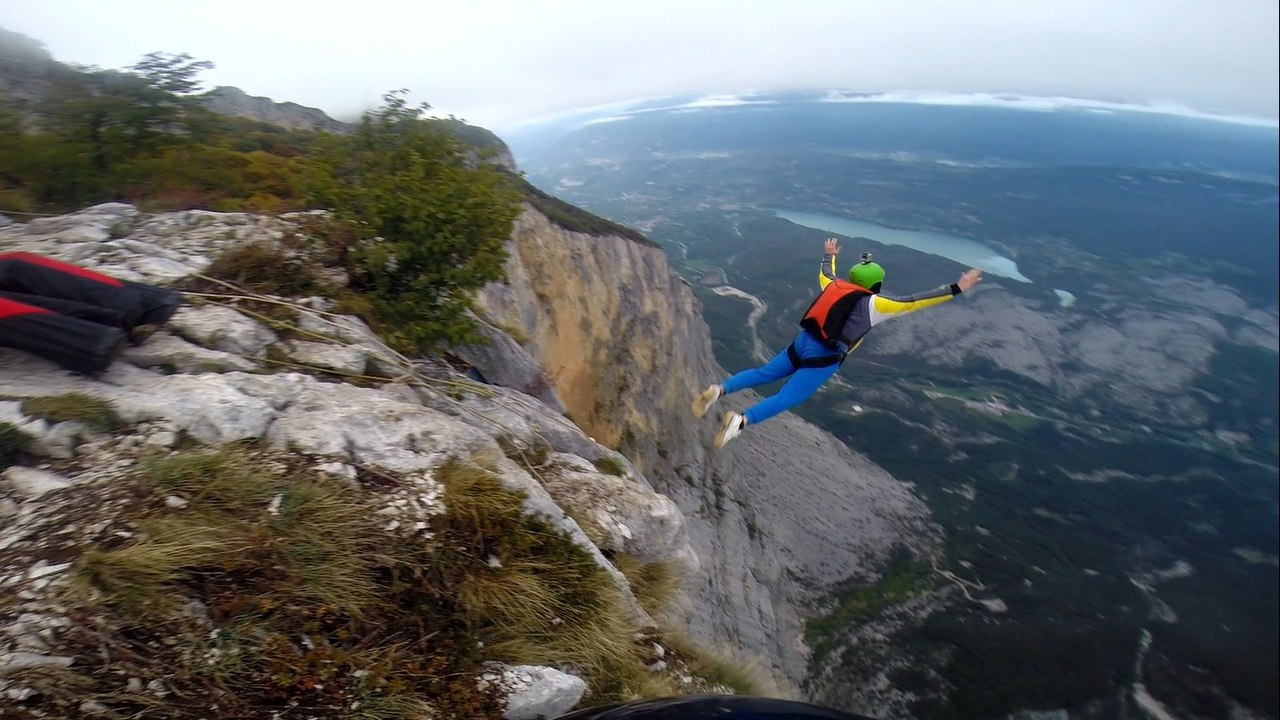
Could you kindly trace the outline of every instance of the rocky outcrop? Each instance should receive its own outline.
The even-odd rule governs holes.
[[[586,435],[551,406],[514,390],[476,383],[446,365],[408,361],[383,344],[358,319],[309,308],[326,304],[319,298],[294,305],[292,324],[307,331],[309,340],[285,339],[254,315],[192,296],[169,325],[96,377],[70,374],[37,357],[0,348],[0,419],[34,439],[31,450],[48,459],[70,459],[56,470],[39,462],[9,467],[0,483],[0,588],[12,601],[0,606],[0,672],[65,662],[55,651],[68,621],[56,596],[66,585],[76,547],[84,547],[109,520],[112,483],[145,457],[168,453],[185,442],[217,446],[249,440],[305,460],[314,468],[354,484],[358,469],[396,474],[398,489],[380,496],[389,533],[420,531],[437,509],[443,491],[435,472],[449,461],[484,462],[506,486],[524,493],[526,511],[543,516],[577,542],[613,578],[639,627],[656,624],[634,599],[625,579],[565,509],[567,501],[582,502],[594,524],[612,529],[605,550],[627,551],[691,574],[697,563],[676,504],[656,492],[626,460]],[[243,242],[277,239],[293,229],[289,220],[193,211],[147,217],[129,205],[107,204],[68,216],[0,229],[0,248],[32,251],[135,281],[160,283],[203,270],[217,251]],[[583,694],[582,680],[548,669],[517,668],[502,672],[512,685],[511,718],[571,708]],[[123,434],[102,433],[79,421],[56,422],[25,414],[22,400],[72,394],[107,401],[129,430]],[[511,448],[542,446],[556,455],[535,474],[512,459]],[[89,527],[77,526],[69,512],[87,505],[103,516]],[[30,689],[0,677],[0,692],[22,700]],[[606,474],[591,462],[608,457],[621,474]],[[333,371],[362,375],[360,382],[344,382]]]
[[[592,437],[625,453],[655,486],[680,506],[702,567],[691,587],[690,629],[705,641],[739,649],[771,663],[776,672],[798,683],[805,674],[804,610],[820,592],[845,579],[872,579],[879,565],[896,546],[927,553],[937,533],[923,506],[904,485],[821,430],[788,414],[753,428],[719,454],[709,450],[714,420],[694,421],[688,408],[696,391],[725,375],[715,362],[699,304],[687,284],[670,268],[662,249],[619,237],[600,237],[566,230],[529,210],[518,218],[511,241],[506,284],[489,286],[479,300],[484,314],[496,325],[514,330],[550,377],[571,418]],[[748,393],[723,402],[726,408],[743,408],[753,397]]]
[[[262,122],[294,130],[321,131],[343,134],[351,132],[354,127],[350,124],[333,119],[320,109],[308,107],[292,102],[277,102],[268,97],[252,96],[237,87],[219,86],[197,97],[205,107],[215,113]]]

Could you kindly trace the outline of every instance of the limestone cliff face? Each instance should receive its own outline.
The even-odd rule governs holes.
[[[788,414],[751,429],[721,452],[709,450],[715,419],[693,420],[688,409],[696,391],[725,375],[715,361],[698,300],[657,247],[614,236],[601,237],[565,230],[530,208],[516,220],[505,284],[489,286],[479,299],[485,317],[517,336],[548,373],[571,418],[599,442],[619,449],[683,510],[702,568],[691,584],[690,630],[707,640],[757,656],[794,682],[804,677],[807,652],[803,642],[803,608],[817,593],[849,577],[869,580],[879,562],[896,546],[928,554],[938,535],[922,504],[900,482],[823,431]],[[744,407],[754,397],[749,393],[727,399],[716,410]]]
[[[686,457],[698,445],[693,438],[667,432],[660,425],[687,410],[694,386],[712,375],[705,330],[689,321],[700,316],[696,300],[669,267],[662,250],[620,238],[602,238],[561,229],[535,210],[521,214],[512,235],[507,284],[488,287],[480,301],[492,319],[525,335],[546,372],[552,377],[571,417],[604,444],[630,449],[637,463],[651,468],[657,451]]]

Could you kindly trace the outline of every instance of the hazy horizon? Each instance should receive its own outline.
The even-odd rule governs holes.
[[[0,12],[0,26],[42,42],[60,63],[125,68],[150,52],[186,53],[216,65],[201,76],[206,88],[228,84],[253,95],[318,108],[338,119],[351,119],[379,104],[384,93],[405,87],[412,102],[428,102],[437,112],[497,131],[508,131],[537,120],[610,105],[626,106],[650,98],[731,96],[799,89],[822,89],[878,95],[913,94],[923,103],[932,97],[1067,99],[1277,124],[1280,89],[1280,12],[1275,3],[1259,0],[1219,3],[1208,0],[1136,0],[1119,4],[1096,0],[1054,5],[1004,0],[987,0],[956,6],[910,0],[885,4],[868,0],[798,0],[784,6],[712,0],[695,4],[658,0],[602,6],[582,0],[556,0],[535,4],[501,0],[480,4],[440,4],[374,0],[353,7],[282,0],[266,3],[237,0],[178,8],[158,0],[45,0],[39,3],[8,3]]]

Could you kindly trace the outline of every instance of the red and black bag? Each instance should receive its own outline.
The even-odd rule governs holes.
[[[118,279],[81,267],[32,253],[0,253],[0,344],[34,353],[77,372],[95,372],[106,368],[119,353],[125,339],[141,340],[148,330],[162,326],[168,322],[181,304],[181,295],[176,291]]]
[[[70,301],[118,312],[124,329],[127,333],[139,325],[163,326],[170,319],[181,303],[181,295],[176,291],[118,279],[85,268],[31,253],[17,252],[13,253],[0,253],[0,291],[21,293],[33,296]]]
[[[94,373],[106,369],[119,355],[126,340],[126,333],[119,328],[57,313],[47,308],[27,304],[0,295],[0,345],[28,352],[50,360],[69,370],[85,373]]]

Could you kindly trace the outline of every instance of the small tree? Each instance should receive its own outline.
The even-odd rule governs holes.
[[[321,176],[315,192],[317,201],[345,219],[362,224],[368,235],[357,251],[357,264],[363,273],[358,282],[373,295],[373,308],[381,331],[406,351],[426,352],[438,344],[474,340],[474,324],[466,314],[475,290],[502,277],[506,243],[521,200],[508,174],[496,167],[478,161],[456,137],[424,116],[429,106],[408,107],[401,91],[384,95],[384,106],[366,114],[353,136],[333,138],[321,164]]]
[[[158,52],[153,52],[145,55],[142,60],[129,68],[132,73],[144,78],[151,87],[175,95],[186,95],[200,90],[200,85],[196,77],[198,73],[215,67],[214,63],[207,61],[196,61],[187,53],[174,54]]]

